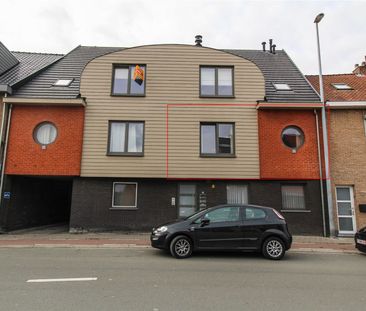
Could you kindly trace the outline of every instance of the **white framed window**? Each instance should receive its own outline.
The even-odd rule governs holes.
[[[303,185],[282,185],[281,189],[282,195],[282,210],[291,211],[299,211],[306,210],[305,200],[304,187]]]
[[[332,86],[338,90],[351,90],[352,88],[348,85],[345,83],[335,83],[331,84],[334,85]]]
[[[61,86],[66,87],[70,86],[71,82],[72,84],[73,79],[59,79],[52,85],[55,86]]]
[[[138,184],[135,182],[114,182],[113,185],[112,204],[112,208],[117,208],[136,209],[137,207],[137,196]]]
[[[57,129],[55,125],[53,123],[49,122],[43,122],[39,124],[38,124],[34,130],[33,137],[36,143],[37,143],[43,146],[49,145],[55,141],[57,137]]]
[[[284,83],[273,83],[273,87],[274,86],[276,90],[285,91],[293,90],[291,88],[288,84]]]

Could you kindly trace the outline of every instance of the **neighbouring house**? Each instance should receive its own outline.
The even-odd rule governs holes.
[[[285,213],[292,233],[321,235],[324,230],[325,216],[324,203],[321,199],[321,164],[318,116],[321,105],[317,94],[284,51],[266,50],[220,50],[201,46],[199,39],[196,45],[166,44],[124,48],[79,47],[23,86],[4,102],[13,105],[6,164],[6,181],[4,190],[12,194],[4,201],[7,218],[3,218],[3,227],[9,228],[33,225],[31,218],[42,224],[63,220],[69,222],[70,230],[149,230],[157,224],[189,215],[202,208],[224,203],[249,203],[270,206]]]
[[[325,100],[328,112],[330,157],[330,166],[332,189],[333,196],[334,220],[337,227],[338,235],[342,236],[347,235],[352,235],[360,228],[366,226],[366,113],[366,64],[364,61],[361,65],[357,65],[353,72],[349,74],[345,74],[323,75]],[[319,90],[319,76],[307,76],[307,78],[314,87]]]
[[[5,174],[1,207],[1,229],[7,230],[61,222],[69,222],[70,213],[73,177],[80,175],[80,166],[83,130],[85,99],[80,97],[79,89],[80,75],[86,63],[95,57],[114,50],[106,48],[91,48],[79,46],[63,57],[58,56],[58,61],[33,77],[28,82],[13,90],[11,96],[4,97],[4,104],[8,106],[10,122],[8,129],[3,126],[4,136],[7,137],[5,163]]]
[[[10,116],[10,112],[9,105],[2,103],[7,96],[10,96],[19,88],[35,76],[60,59],[62,55],[58,54],[19,52],[12,52],[8,50],[4,44],[0,41],[0,119],[1,125],[0,142],[0,189],[3,189],[4,179],[3,161],[4,159],[4,148],[6,148],[7,135]],[[1,219],[3,219],[3,209],[0,212]],[[1,202],[3,198],[1,193],[0,200]],[[0,230],[2,230],[1,223],[0,224]]]

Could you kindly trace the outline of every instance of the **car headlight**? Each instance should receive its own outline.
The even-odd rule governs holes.
[[[162,227],[158,227],[157,230],[156,228],[154,232],[157,233],[163,233],[167,231],[168,230],[167,226],[160,226]]]

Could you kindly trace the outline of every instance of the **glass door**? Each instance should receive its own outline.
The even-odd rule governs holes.
[[[187,217],[191,215],[197,211],[196,187],[196,185],[194,184],[185,184],[181,183],[183,184],[179,184],[179,189],[178,216],[181,218]]]
[[[354,206],[353,191],[353,187],[345,186],[336,186],[336,193],[337,211],[338,219],[339,235],[345,235],[354,234],[356,230],[355,215]]]

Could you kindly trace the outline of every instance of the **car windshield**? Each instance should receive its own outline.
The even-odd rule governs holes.
[[[198,216],[200,216],[209,210],[209,208],[203,210],[201,210],[185,218],[184,220],[190,220],[196,218]]]

